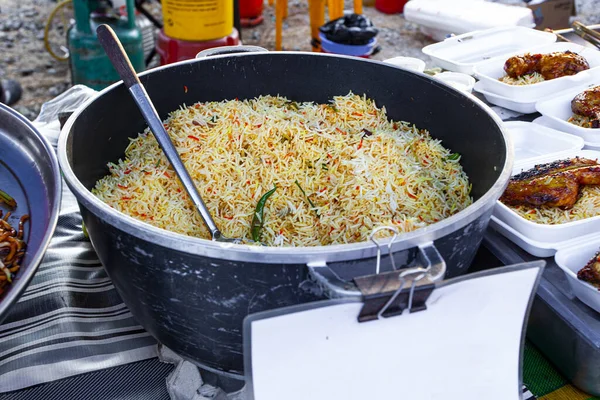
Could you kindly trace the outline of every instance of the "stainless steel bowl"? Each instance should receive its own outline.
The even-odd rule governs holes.
[[[57,160],[53,148],[26,118],[7,106],[0,104],[0,189],[10,194],[17,202],[17,206],[9,220],[12,226],[17,226],[20,217],[24,214],[30,214],[30,220],[25,227],[25,238],[27,248],[22,265],[16,276],[0,298],[0,323],[6,318],[11,307],[19,298],[35,273],[49,244],[57,223],[61,198],[61,178]],[[4,212],[8,209],[0,205]]]

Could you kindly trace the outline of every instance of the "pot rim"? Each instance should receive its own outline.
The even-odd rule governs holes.
[[[58,159],[65,181],[80,203],[84,207],[105,222],[132,236],[167,248],[189,254],[231,261],[257,262],[269,264],[301,264],[346,261],[374,257],[377,253],[377,246],[370,241],[347,244],[307,247],[274,247],[224,243],[185,235],[168,231],[143,222],[114,209],[94,196],[79,180],[71,167],[67,153],[67,145],[73,125],[78,117],[89,105],[124,83],[120,81],[106,88],[90,99],[70,116],[61,131],[58,142]],[[503,126],[502,121],[487,105],[473,95],[459,91],[444,82],[436,81],[436,84],[444,86],[455,93],[467,97],[496,122],[502,134],[506,150],[506,158],[500,174],[491,188],[480,198],[463,210],[441,221],[413,231],[399,235],[391,245],[394,252],[416,247],[435,240],[464,227],[475,220],[491,207],[493,207],[508,183],[512,170],[514,155],[511,139]],[[213,58],[236,57],[252,57],[301,55],[315,57],[345,58],[353,61],[379,64],[389,68],[399,69],[422,78],[434,80],[427,75],[378,61],[339,55],[289,51],[287,52],[264,52],[217,55],[209,58],[187,60],[159,67],[140,73],[142,77],[157,71],[199,62],[205,62]],[[391,238],[380,241],[382,255],[388,253]],[[145,250],[136,247],[132,250],[148,256]]]

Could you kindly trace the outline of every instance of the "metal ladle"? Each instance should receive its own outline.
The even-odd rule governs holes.
[[[226,238],[220,231],[209,212],[188,172],[163,125],[144,87],[140,81],[120,41],[113,30],[108,25],[102,24],[96,30],[98,39],[114,67],[128,89],[149,127],[193,202],[210,232],[213,241],[232,243],[255,243],[248,239]]]

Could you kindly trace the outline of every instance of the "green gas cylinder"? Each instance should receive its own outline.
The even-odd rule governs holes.
[[[127,19],[117,14],[108,0],[73,0],[75,23],[68,32],[68,43],[71,73],[73,84],[82,84],[97,90],[101,90],[111,84],[121,80],[97,39],[96,34],[96,28],[101,24],[108,24],[115,31],[130,59],[135,71],[142,72],[145,68],[143,42],[142,33],[136,25],[134,11],[133,0],[126,0]]]

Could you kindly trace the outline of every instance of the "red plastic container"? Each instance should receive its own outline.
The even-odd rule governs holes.
[[[262,15],[263,9],[263,0],[239,0],[239,10],[241,19],[254,19]]]
[[[240,44],[238,31],[234,28],[230,35],[222,38],[208,41],[186,41],[172,38],[165,35],[164,30],[160,30],[157,35],[156,46],[156,50],[160,57],[160,64],[164,65],[194,58],[200,51],[212,48],[226,46],[234,46]]]
[[[408,0],[375,0],[375,8],[380,11],[387,14],[391,14],[402,13],[404,6]]]

